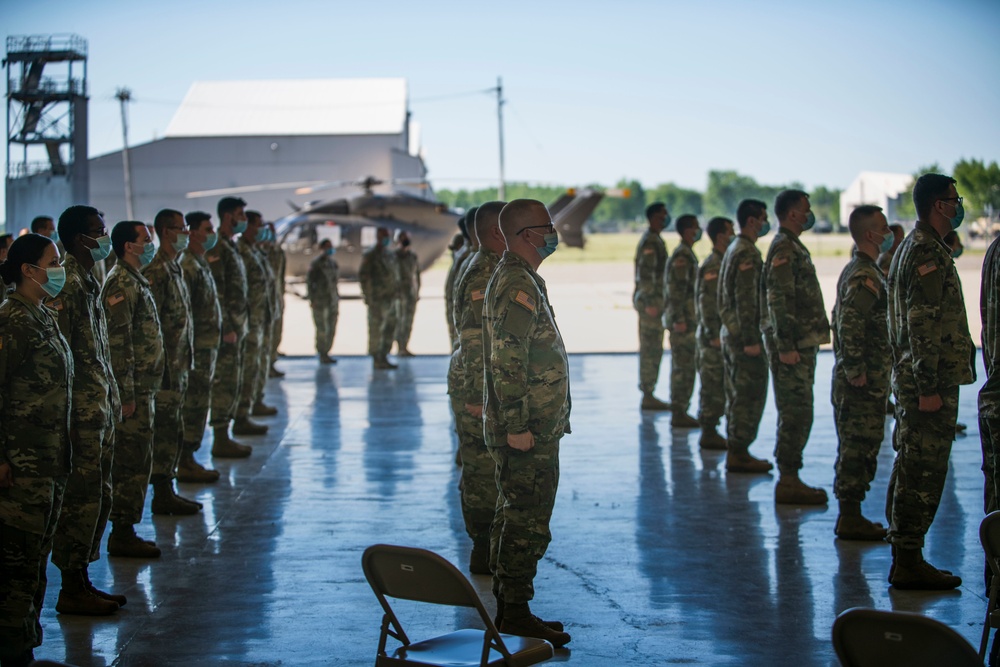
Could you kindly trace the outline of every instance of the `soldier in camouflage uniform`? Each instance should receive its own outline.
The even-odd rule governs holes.
[[[986,479],[984,504],[986,513],[997,510],[1000,487],[1000,480],[997,476],[1000,469],[1000,235],[988,247],[982,269],[980,307],[982,325],[981,342],[987,378],[979,393],[978,400],[980,431],[983,453],[983,468]]]
[[[643,234],[636,249],[633,304],[638,314],[639,342],[639,387],[642,392],[641,410],[669,411],[670,405],[655,397],[653,392],[657,383],[663,352],[664,269],[667,261],[667,250],[660,234],[670,221],[670,214],[663,202],[656,202],[647,206],[646,213],[648,228]]]
[[[696,216],[683,214],[677,219],[676,226],[681,242],[669,258],[664,270],[664,327],[670,332],[669,337],[671,352],[671,425],[676,428],[698,428],[699,422],[687,414],[696,376],[696,336],[697,320],[695,304],[695,286],[699,262],[693,251],[693,244],[701,238],[702,232]]]
[[[457,264],[454,271],[448,278],[450,282],[446,287],[450,294],[448,304],[450,318],[454,327],[454,293],[467,265],[479,250],[479,242],[473,231],[478,208],[475,206],[470,208],[466,214],[463,230],[465,234],[466,244],[463,248],[464,252]],[[458,343],[456,330],[456,338],[453,342],[452,349],[456,348]]]
[[[457,343],[457,334],[452,317],[453,311],[453,295],[455,271],[460,264],[464,253],[468,251],[467,244],[463,235],[465,220],[464,216],[457,221],[463,232],[455,233],[448,248],[451,252],[452,262],[446,275],[445,286],[445,313],[452,350]]]
[[[786,190],[777,195],[774,210],[781,226],[771,244],[762,273],[760,295],[761,325],[774,388],[778,419],[775,454],[780,474],[775,489],[775,502],[794,504],[826,504],[827,496],[825,489],[810,487],[802,482],[798,472],[802,466],[802,453],[810,433],[813,419],[813,389],[818,346],[830,342],[830,327],[815,269],[809,252],[799,238],[802,232],[812,228],[816,221],[807,194],[799,190]]]
[[[255,399],[255,404],[262,401],[266,381],[271,375],[274,326],[279,307],[276,300],[276,279],[265,244],[271,240],[270,229],[267,224],[262,222],[257,234],[257,238],[253,246],[254,252],[258,255],[259,261],[264,270],[266,286],[266,294],[269,314],[267,323],[263,330],[263,339],[260,360],[261,366],[258,393]],[[268,414],[278,414],[275,408],[274,412]],[[249,218],[253,212],[248,212]]]
[[[408,349],[408,344],[411,334],[421,284],[419,264],[416,254],[410,249],[411,241],[408,233],[403,231],[399,233],[398,243],[399,247],[396,252],[400,279],[399,317],[395,335],[398,356],[405,357],[414,356]]]
[[[218,236],[211,221],[211,215],[205,212],[196,211],[185,215],[189,240],[188,247],[181,252],[178,259],[190,299],[193,328],[193,366],[189,374],[188,390],[185,394],[182,413],[184,429],[177,471],[177,481],[192,483],[210,483],[219,480],[219,471],[204,468],[195,458],[195,453],[200,449],[210,405],[211,389],[221,337],[221,314],[215,282],[204,254],[217,244]]]
[[[712,244],[712,251],[699,268],[695,285],[697,328],[697,367],[701,379],[698,421],[702,430],[700,448],[727,450],[727,441],[718,434],[717,426],[725,411],[725,393],[718,390],[724,386],[724,365],[721,344],[721,321],[718,308],[718,286],[723,255],[734,235],[733,221],[727,218],[717,217],[708,222],[707,232]]]
[[[334,257],[335,251],[331,239],[324,239],[319,246],[319,254],[311,261],[307,276],[307,296],[312,312],[315,328],[315,347],[321,364],[333,364],[337,362],[329,356],[335,336],[339,310],[339,294],[338,289],[339,267]]]
[[[5,263],[0,263],[0,284],[16,284],[16,288],[0,306],[0,660],[5,665],[28,665],[33,659],[33,648],[42,644],[43,632],[39,621],[46,588],[46,568],[71,463],[70,425],[72,398],[73,359],[67,342],[60,333],[54,312],[42,305],[43,297],[56,296],[63,274],[56,245],[41,235],[29,234],[14,240]]]
[[[448,377],[448,387],[455,421],[462,467],[461,498],[466,531],[473,543],[469,567],[472,574],[490,574],[490,527],[495,514],[497,487],[495,479],[495,463],[483,439],[482,413],[483,389],[483,309],[486,286],[506,246],[499,228],[499,215],[505,202],[488,202],[477,209],[475,225],[469,231],[477,240],[480,249],[469,261],[456,288],[454,300],[455,326],[459,334],[459,343],[451,358]]]
[[[849,229],[855,244],[852,258],[840,275],[833,315],[833,345],[835,357],[831,395],[838,438],[838,452],[835,468],[834,493],[839,502],[839,515],[834,532],[840,539],[881,541],[887,532],[884,527],[863,517],[860,507],[875,475],[878,454],[884,434],[884,406],[888,394],[891,360],[885,316],[887,306],[883,275],[875,262],[879,252],[890,248],[894,236],[880,207],[865,205],[856,208],[850,215]]]
[[[394,315],[396,296],[398,292],[398,276],[395,264],[395,255],[389,248],[391,237],[387,228],[378,228],[376,245],[365,252],[359,269],[359,278],[362,294],[368,310],[368,350],[373,359],[374,369],[396,369],[396,365],[389,362],[387,357],[393,341],[395,320]]]
[[[889,338],[893,356],[892,388],[896,401],[896,420],[892,444],[897,453],[890,479],[886,514],[890,522],[888,540],[893,546],[893,564],[889,578],[894,587],[908,589],[950,589],[961,585],[961,579],[922,560],[923,539],[934,518],[945,481],[958,411],[959,386],[974,382],[974,346],[969,332],[960,278],[942,237],[962,223],[964,210],[953,179],[939,174],[925,174],[916,180],[912,195],[919,220],[893,258],[887,285]]]
[[[54,539],[52,561],[61,570],[62,584],[56,608],[62,614],[109,615],[127,602],[124,596],[108,594],[93,587],[87,574],[90,562],[97,560],[112,504],[112,464],[114,456],[114,432],[121,415],[121,406],[111,367],[107,324],[100,297],[100,286],[91,271],[96,261],[102,261],[111,251],[111,242],[99,210],[88,206],[71,206],[60,217],[61,237],[68,252],[65,260],[66,284],[58,296],[47,301],[48,306],[56,311],[60,330],[70,346],[74,364],[71,421],[72,466]]]
[[[228,427],[235,417],[243,381],[243,360],[248,329],[247,271],[233,238],[247,229],[245,209],[246,202],[240,198],[226,197],[218,202],[219,239],[215,247],[205,253],[205,259],[209,266],[216,285],[221,313],[222,342],[219,347],[212,387],[210,423],[213,429],[212,456],[223,458],[243,458],[251,455],[253,448],[231,439]],[[242,425],[244,430],[256,434],[266,433],[267,427],[248,420]]]
[[[112,245],[118,260],[100,292],[107,318],[112,368],[121,400],[123,421],[118,424],[115,437],[115,454],[112,468],[113,496],[111,516],[112,529],[106,546],[111,556],[158,558],[161,552],[152,542],[143,540],[136,535],[134,526],[141,521],[153,460],[154,397],[160,388],[165,368],[164,344],[155,303],[148,283],[139,270],[152,260],[155,250],[148,228],[142,222],[124,221],[116,224],[112,231]]]
[[[892,259],[897,249],[904,239],[905,233],[903,226],[899,224],[892,224],[888,226],[893,233],[893,242],[889,250],[880,253],[877,261],[877,265],[883,276],[883,279],[887,279]],[[886,415],[894,415],[895,406],[892,401],[890,392],[886,402]]]
[[[497,466],[496,474],[499,496],[491,536],[491,566],[501,632],[546,639],[558,647],[570,641],[570,635],[530,614],[529,602],[534,596],[533,578],[551,537],[549,526],[559,479],[559,442],[569,430],[570,400],[568,359],[548,298],[546,285],[536,271],[542,260],[555,250],[559,240],[544,204],[524,199],[509,202],[500,213],[500,224],[507,248],[486,288],[483,327],[483,347],[485,358],[484,399],[484,437]]]
[[[278,348],[281,341],[283,330],[284,296],[286,273],[286,259],[285,252],[277,241],[274,224],[269,222],[266,225],[268,229],[268,241],[263,246],[274,277],[274,314],[271,333],[271,352],[268,377],[277,378],[284,377],[285,373],[277,369],[274,365],[278,357]]]
[[[183,408],[194,357],[193,346],[194,333],[190,297],[178,259],[179,252],[187,248],[189,240],[182,213],[171,209],[162,209],[154,218],[154,229],[159,240],[159,248],[152,261],[141,269],[155,302],[163,339],[165,359],[163,380],[154,400],[153,462],[150,479],[153,489],[151,510],[154,514],[175,515],[189,515],[197,513],[201,508],[201,504],[177,495],[174,485],[184,432]]]

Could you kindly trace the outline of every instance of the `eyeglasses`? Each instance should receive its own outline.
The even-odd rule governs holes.
[[[964,202],[964,198],[960,196],[955,196],[957,197],[941,198],[940,197],[939,201],[954,201],[958,203],[958,204],[962,204]]]
[[[528,226],[521,229],[516,233],[519,234],[524,231],[528,230],[541,229],[545,229],[547,233],[551,233],[555,232],[554,224],[550,222],[549,224],[545,225]]]

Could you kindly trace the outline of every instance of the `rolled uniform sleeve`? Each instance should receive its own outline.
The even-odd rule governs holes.
[[[867,340],[867,326],[873,314],[873,309],[878,300],[879,294],[879,286],[872,282],[872,278],[861,273],[856,273],[845,285],[838,308],[837,318],[838,324],[837,334],[842,358],[842,367],[848,379],[854,379],[868,371],[866,364],[868,346],[876,341]]]

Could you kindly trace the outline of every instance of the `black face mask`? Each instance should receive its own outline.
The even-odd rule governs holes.
[[[411,244],[410,240],[406,239],[408,240],[404,240],[401,242],[401,246],[405,248],[410,246]]]

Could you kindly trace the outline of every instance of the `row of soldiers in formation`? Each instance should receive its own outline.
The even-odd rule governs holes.
[[[248,458],[252,449],[229,435],[264,435],[268,427],[250,418],[278,413],[262,401],[265,378],[282,375],[273,366],[282,325],[285,256],[274,241],[273,230],[239,198],[220,200],[217,229],[208,213],[162,210],[152,224],[160,243],[157,250],[146,223],[128,220],[115,225],[109,236],[101,212],[89,206],[71,206],[58,218],[58,238],[67,253],[61,262],[52,220],[35,220],[32,232],[14,240],[0,269],[2,283],[14,287],[0,306],[0,580],[0,657],[5,665],[27,664],[43,636],[39,618],[46,585],[45,570],[50,553],[63,578],[56,610],[67,614],[108,615],[127,602],[124,596],[97,590],[88,578],[88,565],[99,558],[102,539],[109,521],[108,555],[156,559],[161,549],[137,534],[149,485],[153,485],[152,513],[189,516],[201,510],[201,504],[177,495],[175,481],[210,483],[220,475],[195,461],[208,421],[214,430],[213,457]],[[101,283],[102,267],[113,251],[116,261]]]
[[[832,340],[835,359],[831,396],[838,439],[834,492],[840,504],[835,532],[840,539],[889,540],[894,552],[889,582],[903,589],[951,589],[961,584],[961,578],[923,561],[922,546],[940,499],[957,422],[959,386],[975,382],[975,347],[969,332],[962,289],[954,261],[963,250],[957,232],[965,212],[953,178],[929,173],[916,180],[912,194],[919,220],[908,237],[890,228],[881,207],[862,205],[852,212],[848,226],[855,244],[851,260],[840,275],[831,325],[810,253],[799,237],[815,223],[807,193],[790,189],[778,194],[773,206],[779,225],[765,258],[755,244],[771,230],[766,203],[749,198],[737,210],[738,235],[730,219],[714,218],[706,225],[713,252],[699,265],[691,246],[702,236],[696,216],[680,216],[674,225],[681,242],[669,257],[660,233],[671,220],[664,204],[652,204],[647,211],[649,225],[636,252],[634,305],[639,315],[641,409],[671,411],[674,428],[702,428],[701,448],[727,450],[726,470],[738,473],[769,473],[773,463],[751,455],[767,396],[768,375],[772,380],[778,416],[775,451],[780,476],[775,487],[775,503],[826,505],[826,490],[808,486],[798,477],[813,420],[813,388],[818,347]],[[997,509],[1000,391],[997,311],[1000,288],[1000,251],[995,240],[988,252],[982,275],[983,354],[989,377],[978,398],[986,477],[987,512]],[[874,477],[888,406],[894,410],[893,444],[896,454],[885,511],[889,529],[862,516],[861,505]],[[666,329],[671,349],[670,403],[654,397]],[[687,415],[697,372],[701,379],[698,419]],[[716,431],[722,415],[726,417],[726,438]]]

